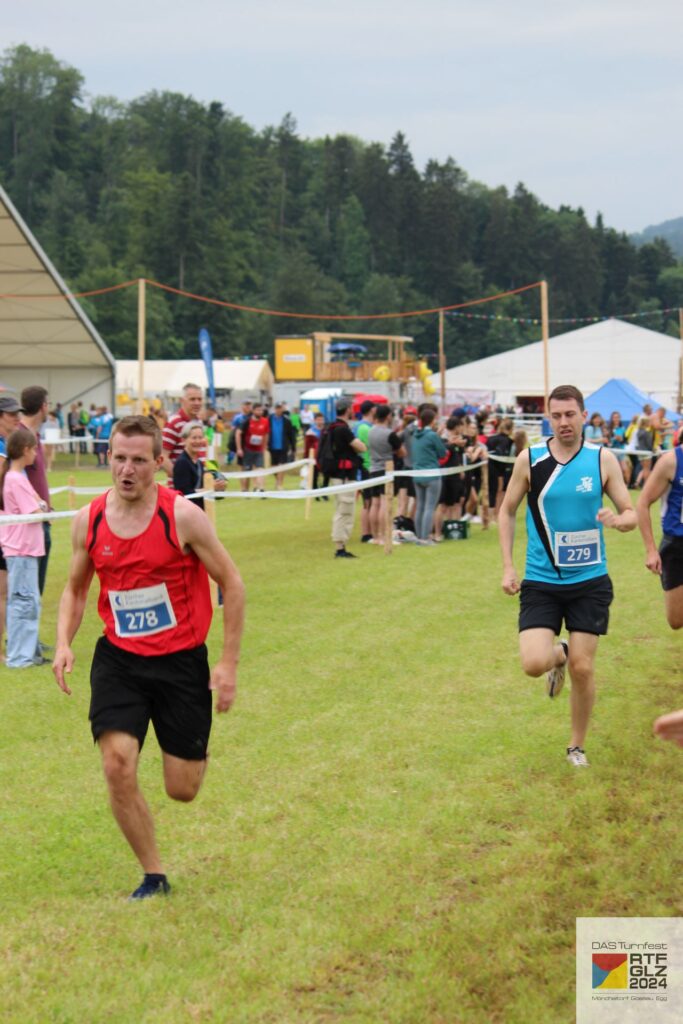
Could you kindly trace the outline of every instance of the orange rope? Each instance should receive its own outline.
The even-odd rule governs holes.
[[[328,321],[345,321],[399,319],[452,311],[472,306],[483,304],[514,295],[540,286],[540,281],[486,297],[450,305],[412,311],[376,314],[318,314],[281,311],[249,306],[196,294],[148,279],[143,279],[146,284],[164,291],[194,300],[239,311],[279,317]],[[70,292],[53,295],[33,295],[9,293],[0,294],[0,299],[28,300],[56,300],[85,298],[113,292],[137,285],[139,278],[111,286],[75,293]]]
[[[133,286],[138,283],[138,279],[134,279],[120,284],[92,290],[74,293],[68,292],[46,295],[37,295],[17,293],[8,293],[0,294],[0,299],[46,300],[60,300],[72,298],[83,298],[112,292]]]
[[[199,295],[151,280],[146,280],[149,285],[180,296],[235,310],[266,315],[302,319],[308,319],[328,321],[371,320],[406,318],[448,311],[489,302],[523,292],[541,286],[538,282],[487,297],[452,305],[406,312],[375,314],[357,314],[353,315],[300,313],[279,311],[243,305]]]

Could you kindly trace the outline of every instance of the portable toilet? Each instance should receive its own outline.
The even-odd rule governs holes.
[[[301,412],[305,408],[309,409],[314,413],[323,413],[326,423],[333,422],[336,418],[336,402],[343,397],[343,390],[340,388],[313,388],[301,394],[299,398],[299,407]]]

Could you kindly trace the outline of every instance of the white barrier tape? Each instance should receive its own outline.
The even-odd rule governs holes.
[[[104,488],[64,486],[57,488],[50,488],[49,493],[51,496],[63,493],[69,493],[79,495],[98,495],[104,493],[111,488],[107,487]]]
[[[247,479],[269,475],[273,475],[302,467],[302,466],[311,464],[315,461],[310,459],[303,459],[289,463],[249,471],[223,472],[220,473],[221,478],[227,481],[235,479]]]
[[[431,478],[437,476],[446,476],[466,473],[486,465],[484,461],[476,463],[460,466],[436,469],[418,470],[411,469],[394,471],[392,477],[410,477],[415,479],[424,478]]]
[[[78,437],[70,436],[60,436],[57,438],[52,437],[48,438],[40,436],[41,445],[67,445],[79,443],[87,443],[87,441],[94,441],[99,440],[90,434]],[[109,440],[103,438],[102,443]]]
[[[5,526],[23,523],[50,522],[54,520],[70,518],[76,515],[76,510],[68,510],[70,511],[14,515],[5,514],[0,511],[0,531]],[[2,534],[0,533],[0,545],[2,541]]]
[[[201,491],[186,497],[190,498],[203,497],[218,500],[229,498],[249,498],[253,499],[270,498],[285,500],[292,500],[311,497],[321,497],[333,494],[365,490],[375,486],[381,486],[397,477],[428,478],[446,476],[465,473],[484,466],[484,461],[466,466],[421,470],[402,470],[361,481],[351,481],[345,484],[336,485],[315,489],[295,489],[274,491],[232,492]]]
[[[491,453],[489,453],[486,461],[479,464],[484,466],[485,462],[492,461],[506,463],[514,463],[516,460],[516,456],[501,456]]]
[[[249,492],[235,491],[204,491],[191,495],[187,495],[188,498],[201,497],[218,500],[229,498],[249,498],[253,499],[270,498],[284,500],[293,500],[311,497],[319,497],[341,493],[358,491],[385,484],[393,479],[393,474],[389,474],[362,481],[351,481],[347,483],[316,489],[296,489],[269,491],[253,491]]]

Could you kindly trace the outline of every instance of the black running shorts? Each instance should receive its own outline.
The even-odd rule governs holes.
[[[202,760],[206,758],[211,724],[211,694],[209,688],[210,673],[206,645],[165,655],[145,656],[128,652],[113,645],[103,636],[97,642],[91,670],[91,700],[89,717],[94,740],[107,731],[121,731],[137,737],[141,750],[151,719],[161,749],[170,755],[187,760]]]
[[[594,579],[574,584],[552,584],[528,580],[522,581],[520,599],[519,631],[537,628],[551,629],[555,635],[560,635],[563,619],[568,632],[580,632],[598,636],[607,634],[609,618],[609,608],[613,598],[612,582],[607,574]]]
[[[366,489],[364,493],[371,498],[381,498],[385,493],[385,484],[381,484],[376,486]],[[378,471],[373,471],[369,472],[368,479],[380,478],[385,475],[385,471],[380,470]]]
[[[395,487],[396,493],[402,490],[406,490],[409,497],[415,497],[415,488],[412,476],[406,477],[395,477]]]
[[[464,474],[453,474],[442,477],[442,488],[440,498],[440,504],[449,507],[458,503],[465,497],[465,490],[463,478]]]
[[[659,548],[662,564],[661,582],[664,591],[669,591],[683,585],[683,537],[678,537],[665,534],[662,538]]]

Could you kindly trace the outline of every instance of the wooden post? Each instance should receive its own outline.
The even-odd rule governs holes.
[[[441,401],[441,410],[442,416],[445,415],[446,397],[446,366],[444,344],[444,310],[439,310],[439,361],[440,379]]]
[[[310,459],[307,469],[306,480],[306,486],[309,491],[313,489],[313,479],[315,464],[315,458],[313,454]],[[305,519],[306,521],[310,519],[311,506],[312,502],[312,496],[309,495],[305,500]]]
[[[384,534],[385,532],[384,546],[385,554],[392,554],[393,550],[393,514],[394,482],[392,478],[385,485],[385,511]],[[393,474],[394,470],[394,460],[388,460],[385,464],[385,474]]]
[[[146,334],[146,305],[145,282],[145,278],[138,278],[138,396],[136,405],[138,414],[142,414],[143,410],[144,396],[144,390]]]
[[[204,500],[204,506],[206,514],[209,519],[215,527],[216,521],[216,504],[215,500],[207,496]],[[215,488],[215,480],[212,473],[205,472],[203,476],[203,489],[214,492]],[[217,584],[209,577],[212,608],[218,607],[218,591]]]
[[[480,495],[482,512],[481,514],[483,529],[488,529],[489,523],[489,497],[488,474],[488,457],[482,466],[481,489]]]
[[[541,294],[541,312],[543,351],[544,369],[544,412],[546,416],[548,415],[549,383],[549,324],[548,301],[548,293],[547,282],[544,280],[540,282]]]
[[[75,500],[76,496],[73,491],[76,485],[76,479],[73,475],[69,475],[67,483],[69,488],[68,499],[68,506],[69,510],[74,510],[76,506]]]

